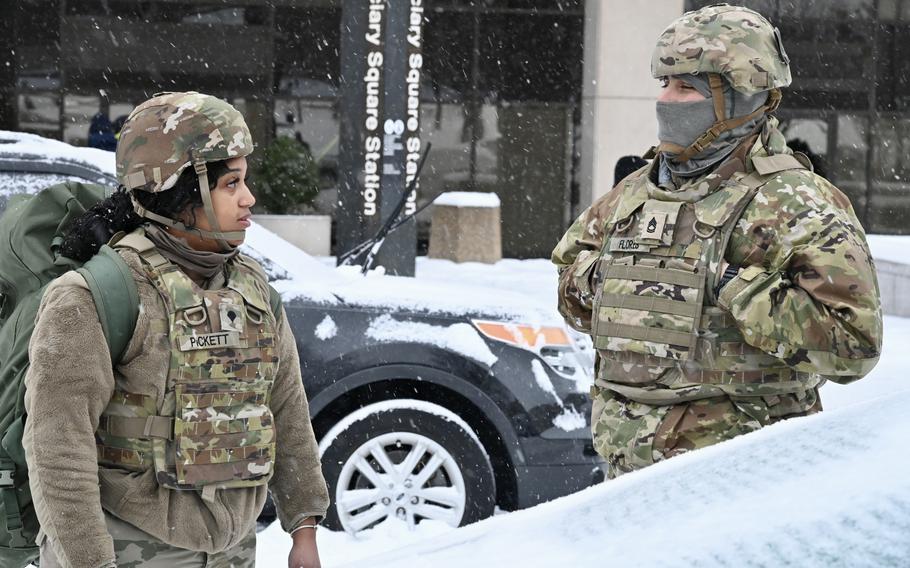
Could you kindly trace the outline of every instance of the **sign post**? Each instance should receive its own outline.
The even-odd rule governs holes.
[[[374,234],[402,198],[409,182],[414,177],[421,150],[419,111],[420,83],[422,64],[423,0],[344,0],[342,8],[341,74],[339,166],[340,204],[336,211],[338,252],[343,253]],[[389,274],[413,276],[416,251],[416,223],[408,223],[388,237],[376,257],[376,266],[382,266]],[[416,187],[402,214],[412,213],[416,208]]]

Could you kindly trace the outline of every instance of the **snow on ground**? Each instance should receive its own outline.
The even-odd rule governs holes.
[[[826,411],[817,416],[789,421],[711,448],[696,452],[532,509],[502,515],[458,530],[441,524],[424,524],[410,533],[402,522],[392,519],[356,537],[321,529],[317,537],[324,566],[381,567],[524,565],[529,567],[544,566],[908,566],[910,559],[910,456],[902,449],[910,434],[910,383],[903,380],[910,363],[910,319],[886,316],[883,357],[871,375],[851,385],[826,384],[821,392]],[[457,263],[421,257],[417,262],[417,278],[412,281],[426,291],[463,282],[505,293],[519,291],[538,312],[554,311],[556,271],[547,260],[503,260],[496,264]],[[257,566],[285,566],[290,540],[275,523],[260,535]],[[875,255],[897,254],[900,244],[886,251],[890,238],[902,239],[906,252],[910,237],[890,237],[883,241],[874,236],[869,239]],[[326,267],[332,259],[318,259]]]
[[[856,566],[907,566],[910,561],[910,456],[902,449],[910,432],[910,421],[906,419],[910,393],[906,389],[892,395],[807,418],[781,423],[708,449],[688,454],[535,508],[493,518],[392,552],[349,564],[369,568],[427,566],[442,568],[470,566],[643,566],[647,567],[730,566],[796,566],[805,567]]]

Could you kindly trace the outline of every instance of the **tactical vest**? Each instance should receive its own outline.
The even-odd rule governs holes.
[[[270,309],[268,289],[263,276],[238,256],[228,264],[227,285],[219,290],[202,290],[172,262],[164,258],[140,230],[124,237],[114,246],[134,249],[168,309],[168,321],[151,322],[150,335],[169,341],[171,352],[166,391],[163,398],[115,390],[97,430],[99,464],[135,471],[155,470],[158,484],[173,489],[201,489],[205,498],[211,498],[215,489],[264,485],[271,476],[275,451],[275,433],[269,399],[278,365],[275,318]]]
[[[761,186],[779,171],[805,168],[797,159],[788,155],[752,158],[757,171],[750,174],[738,171],[719,181],[714,191],[699,190],[698,182],[686,191],[665,191],[651,183],[647,172],[624,182],[623,196],[606,226],[604,244],[595,271],[595,295],[591,330],[599,356],[596,384],[639,402],[662,405],[722,395],[765,396],[804,392],[820,383],[820,377],[792,370],[779,359],[747,344],[730,313],[716,306],[713,290],[721,275],[721,262],[736,223]],[[761,273],[761,268],[749,267],[739,277],[747,279]]]

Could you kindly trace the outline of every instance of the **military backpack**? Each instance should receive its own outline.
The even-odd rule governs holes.
[[[109,195],[110,188],[75,182],[68,182],[52,186],[35,195],[14,196],[0,221],[0,565],[11,568],[26,566],[39,556],[35,540],[39,527],[32,502],[22,441],[25,421],[24,394],[24,379],[28,365],[28,348],[41,298],[48,283],[69,270],[78,270],[85,278],[94,299],[113,360],[117,360],[131,337],[138,311],[138,293],[129,268],[117,253],[105,245],[95,256],[84,264],[60,255],[56,252],[70,223],[93,205]]]

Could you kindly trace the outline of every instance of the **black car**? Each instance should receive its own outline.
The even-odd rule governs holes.
[[[290,324],[295,333],[312,419],[333,504],[324,524],[356,533],[394,515],[413,525],[425,519],[440,520],[457,527],[492,515],[496,506],[505,510],[523,508],[576,491],[604,478],[588,430],[590,366],[571,333],[550,310],[532,307],[525,296],[500,289],[456,283],[425,285],[420,279],[392,277],[328,267],[255,224],[248,232],[244,250],[262,263],[283,295]],[[115,186],[112,158],[79,155],[88,151],[31,135],[0,132],[0,197],[11,192],[35,192],[65,177]],[[261,520],[275,517],[269,507]],[[46,145],[46,156],[36,150]],[[16,152],[25,145],[30,152]]]

